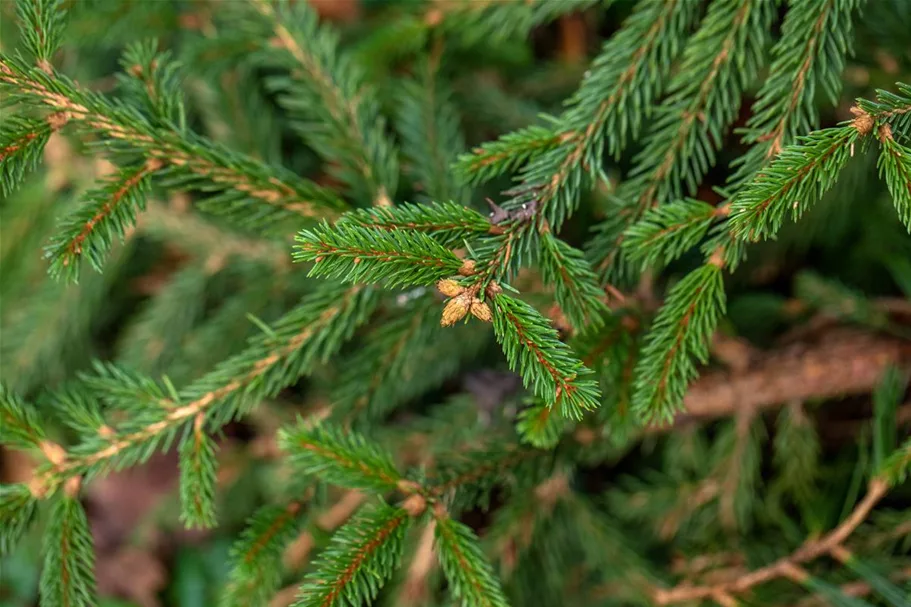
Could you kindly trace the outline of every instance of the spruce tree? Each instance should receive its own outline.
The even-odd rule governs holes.
[[[217,604],[267,606],[279,595],[296,607],[463,605],[467,607],[603,605],[910,605],[911,419],[907,402],[911,352],[911,12],[904,0],[363,0],[355,20],[335,24],[307,0],[157,1],[21,0],[0,5],[1,336],[0,443],[36,462],[29,476],[0,488],[0,547],[6,564],[29,562],[26,548],[39,542],[42,564],[34,595],[43,607],[97,605],[93,539],[84,498],[94,481],[172,450],[180,461],[172,517],[178,524],[233,541]],[[226,451],[237,453],[256,493],[243,513],[232,507]],[[294,566],[287,557],[293,545],[306,546]]]

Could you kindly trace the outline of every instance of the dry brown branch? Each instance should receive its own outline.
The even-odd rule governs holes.
[[[889,365],[896,364],[903,368],[911,369],[911,343],[850,328],[837,328],[828,332],[816,341],[796,344],[757,356],[748,370],[740,373],[717,371],[706,374],[692,385],[684,400],[685,412],[677,416],[673,425],[678,426],[691,420],[732,416],[737,410],[752,409],[760,410],[789,402],[869,393]]]
[[[884,480],[874,479],[869,485],[867,494],[844,521],[832,531],[818,540],[809,540],[794,552],[764,567],[755,570],[732,581],[710,586],[701,586],[681,585],[671,589],[658,589],[654,591],[654,599],[658,605],[669,605],[689,601],[711,599],[721,595],[730,595],[742,593],[758,585],[777,578],[800,576],[805,574],[799,565],[813,560],[824,554],[836,551],[867,517],[874,507],[888,492],[889,486]]]

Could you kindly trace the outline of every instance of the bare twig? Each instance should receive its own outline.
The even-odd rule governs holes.
[[[869,485],[867,494],[844,521],[832,531],[818,540],[810,540],[789,555],[729,582],[708,586],[697,586],[683,585],[670,589],[658,589],[654,591],[654,599],[658,605],[668,605],[689,601],[712,599],[721,595],[731,595],[744,592],[757,585],[782,577],[799,577],[807,574],[800,568],[801,564],[811,561],[822,555],[836,551],[867,517],[874,507],[888,492],[889,485],[882,479],[874,479]]]

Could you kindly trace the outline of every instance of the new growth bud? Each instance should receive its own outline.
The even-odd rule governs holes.
[[[441,326],[445,327],[453,325],[464,317],[468,312],[471,305],[471,301],[470,296],[466,293],[462,293],[448,302],[444,308],[441,319]]]

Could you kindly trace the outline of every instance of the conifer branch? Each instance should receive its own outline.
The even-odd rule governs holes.
[[[498,341],[501,345],[511,368],[522,375],[524,385],[531,388],[536,396],[540,397],[550,406],[557,406],[562,416],[579,419],[585,411],[598,408],[600,397],[596,382],[585,377],[592,372],[575,358],[568,346],[559,340],[556,332],[541,315],[526,303],[499,293],[492,299],[496,310],[493,317],[494,330]]]
[[[837,171],[852,153],[854,140],[869,131],[868,119],[860,115],[851,125],[818,132],[820,139],[813,148],[813,140],[805,140],[806,150],[791,155],[790,160],[778,162],[781,174],[770,180],[765,172],[758,174],[786,142],[817,121],[811,95],[817,81],[834,97],[840,85],[840,72],[849,48],[843,37],[845,29],[850,31],[855,2],[814,1],[792,5],[786,16],[782,37],[773,50],[774,58],[770,76],[765,82],[753,109],[753,117],[748,123],[744,142],[756,144],[738,162],[740,167],[728,183],[733,189],[756,176],[755,181],[737,192],[734,199],[717,208],[721,217],[744,211],[743,196],[758,183],[766,183],[768,191],[759,193],[770,197],[756,199],[756,190],[752,191],[751,208],[762,217],[758,221],[770,221],[769,229],[774,233],[779,227],[790,200],[794,216],[801,215],[812,201],[788,194],[797,185],[800,195],[821,194],[837,178]],[[743,247],[735,239],[737,221],[722,223],[723,228],[705,244],[706,264],[696,272],[703,275],[714,272],[711,266],[734,268],[743,256]],[[709,324],[689,325],[690,317],[684,314],[677,319],[688,324],[677,328],[676,332],[683,344],[691,327],[700,326],[706,341],[710,338],[721,312],[717,311],[702,318]],[[673,380],[672,387],[682,394],[695,372],[692,362],[667,359],[667,369],[678,365],[691,371]],[[683,309],[697,309],[703,291],[691,290],[692,301],[675,303]],[[707,341],[701,344],[691,343],[694,349],[674,349],[674,357],[689,356],[691,351],[708,351]],[[614,263],[616,252],[610,251],[600,267]],[[753,230],[755,216],[741,224],[744,230]],[[782,198],[773,206],[776,185],[782,189],[777,192]],[[832,147],[825,147],[824,139],[835,138]],[[680,230],[680,239],[693,235],[686,230]],[[813,183],[815,177],[826,177],[825,183]],[[670,318],[663,308],[658,317]],[[771,214],[764,213],[769,205],[773,205]],[[825,26],[838,24],[836,29],[830,30]],[[665,392],[670,397],[676,392]],[[794,197],[799,201],[793,206]]]
[[[66,479],[76,475],[101,473],[112,468],[120,468],[146,459],[159,448],[169,445],[180,431],[199,415],[204,416],[209,429],[218,428],[245,411],[246,407],[294,382],[317,362],[335,351],[373,309],[375,295],[368,290],[328,285],[275,323],[272,335],[260,335],[252,338],[246,350],[220,364],[215,370],[180,391],[179,402],[162,398],[157,388],[146,388],[144,400],[155,405],[144,408],[143,414],[117,427],[114,433],[84,438],[80,444],[73,448],[63,464],[42,479],[44,488],[54,488]],[[148,383],[143,382],[130,389],[141,393]]]
[[[547,475],[551,467],[550,459],[547,452],[523,446],[492,446],[459,453],[454,453],[448,460],[442,460],[429,490],[433,496],[447,499],[450,512],[487,504],[491,493],[496,486],[508,483],[516,478],[527,479]]]
[[[206,434],[204,426],[205,415],[197,414],[191,430],[185,435],[180,450],[180,481],[181,519],[186,527],[210,528],[217,525],[215,510],[216,476],[216,447],[213,440]]]
[[[54,277],[78,283],[81,261],[84,257],[95,270],[101,272],[105,256],[110,249],[116,236],[123,238],[126,230],[135,224],[138,213],[144,209],[152,175],[164,166],[163,161],[151,157],[142,164],[123,169],[103,186],[87,193],[81,207],[65,217],[56,235],[45,251],[49,261],[49,273]]]
[[[647,268],[659,268],[672,262],[697,245],[704,237],[715,220],[724,210],[712,206],[698,200],[688,198],[652,207],[641,219],[630,226],[623,235],[622,244],[624,251],[631,260],[641,263],[643,270]]]
[[[719,317],[724,314],[726,300],[721,269],[718,265],[706,264],[688,275],[671,290],[664,305],[652,325],[636,367],[635,393],[632,407],[644,422],[669,421],[675,412],[680,409],[688,384],[698,375],[692,357],[704,363],[709,355],[708,344]]]
[[[337,35],[319,24],[316,12],[305,3],[297,3],[292,7],[280,2],[277,6],[272,0],[249,0],[257,13],[265,20],[273,35],[269,42],[271,46],[262,50],[264,61],[290,69],[290,75],[272,78],[271,85],[282,94],[279,100],[299,121],[297,127],[301,134],[327,162],[339,164],[332,172],[351,189],[355,198],[370,201],[376,206],[389,206],[396,190],[398,175],[398,165],[395,150],[388,142],[374,92],[366,85],[360,68],[345,55],[339,53]],[[261,45],[264,39],[257,39],[257,45]]]
[[[624,183],[617,195],[621,199],[629,195],[629,203],[635,206],[634,218],[659,203],[682,197],[681,183],[692,193],[715,159],[715,151],[721,144],[721,134],[735,118],[743,90],[751,84],[762,64],[764,49],[767,43],[774,5],[763,0],[723,0],[713,2],[699,29],[686,46],[680,69],[670,85],[668,96],[659,108],[657,119],[651,122],[644,148],[637,157],[631,180]]]
[[[25,403],[20,396],[9,389],[4,383],[0,383],[0,417],[2,432],[0,436],[3,444],[20,449],[39,448],[42,442],[47,438],[33,407]]]
[[[533,161],[541,155],[554,149],[573,137],[569,134],[560,135],[550,128],[534,125],[502,135],[499,139],[481,144],[469,153],[460,155],[451,168],[465,183],[475,185],[480,184],[516,170],[522,166]]]
[[[496,228],[484,216],[472,209],[453,202],[439,202],[431,204],[403,204],[392,207],[378,207],[354,210],[344,214],[334,223],[338,227],[353,225],[376,230],[391,231],[403,230],[426,233],[445,247],[454,247],[462,243],[464,239],[494,232]]]
[[[381,492],[394,490],[402,479],[391,458],[384,450],[359,434],[349,431],[344,432],[331,427],[310,427],[299,422],[296,428],[280,431],[279,438],[281,448],[290,454],[292,460],[304,474],[319,476],[331,483],[351,489],[360,489]]]
[[[374,600],[380,589],[398,567],[402,554],[405,530],[409,526],[410,518],[406,510],[382,504],[359,514],[336,533],[328,546],[317,561],[315,570],[305,578],[293,607],[339,607],[362,604]]]
[[[76,495],[71,495],[68,490],[65,495],[58,496],[53,504],[51,517],[44,547],[45,555],[39,590],[42,607],[88,607],[95,604],[96,599],[94,573],[94,551],[91,534],[85,512]]]
[[[44,106],[63,117],[105,137],[111,150],[142,153],[147,159],[166,164],[164,185],[217,193],[204,205],[207,210],[222,213],[241,223],[261,226],[294,217],[318,217],[330,214],[345,206],[334,194],[289,173],[232,152],[194,134],[154,127],[133,109],[116,104],[97,94],[85,92],[67,78],[55,72],[51,75],[23,65],[19,60],[0,55],[0,85],[11,86],[13,98]],[[252,200],[258,204],[245,204]]]
[[[814,103],[815,89],[820,86],[829,99],[834,103],[841,86],[841,76],[850,47],[854,15],[863,0],[812,0],[805,2],[791,2],[782,27],[782,37],[772,50],[773,58],[769,76],[762,85],[743,136],[743,142],[752,147],[736,164],[737,170],[728,182],[731,189],[735,190],[742,186],[800,135],[817,127],[818,115]]]
[[[347,491],[326,510],[309,521],[304,532],[299,534],[297,538],[289,545],[282,558],[287,570],[298,571],[307,566],[307,560],[310,553],[316,546],[318,537],[330,534],[351,518],[354,513],[362,506],[367,499],[367,495],[358,491]]]
[[[441,80],[436,63],[432,59],[418,69],[419,73],[417,79],[404,81],[398,94],[399,105],[396,126],[402,140],[402,153],[407,162],[406,173],[411,175],[415,183],[415,187],[425,199],[433,201],[451,201],[465,204],[468,191],[454,180],[450,166],[458,154],[466,148],[460,127],[458,114],[453,104],[451,92]]]
[[[602,150],[606,143],[609,153],[617,155],[622,150],[629,135],[636,136],[648,106],[660,92],[663,76],[669,68],[689,24],[694,17],[695,4],[684,0],[672,0],[668,2],[640,2],[619,32],[607,41],[560,121],[564,129],[562,146],[542,155],[523,170],[519,190],[530,193],[516,197],[516,203],[527,203],[529,195],[537,204],[537,212],[556,231],[578,205],[580,185],[586,174],[598,175],[603,162]]]
[[[478,539],[470,528],[463,524],[450,518],[443,507],[438,507],[434,512],[436,523],[436,546],[440,564],[455,597],[466,607],[506,607],[508,603],[490,564],[480,549]]]
[[[17,0],[17,10],[21,33],[25,47],[35,58],[37,66],[43,71],[49,73],[53,70],[49,61],[61,42],[65,23],[66,11],[62,0]]]
[[[377,419],[412,398],[438,385],[457,371],[459,365],[476,353],[484,342],[474,333],[443,331],[438,318],[438,301],[433,297],[421,296],[414,305],[405,308],[401,315],[386,322],[366,337],[360,349],[345,361],[332,399],[334,414],[347,419]]]
[[[0,194],[7,198],[14,191],[27,173],[34,169],[41,157],[42,152],[51,134],[66,122],[66,117],[56,114],[44,119],[30,119],[12,115],[5,115],[3,122],[0,126]]]
[[[548,284],[554,285],[557,303],[572,325],[578,330],[588,327],[595,328],[600,326],[607,308],[603,301],[603,292],[598,286],[597,278],[591,269],[582,252],[572,247],[554,236],[548,231],[541,236],[540,262],[543,280]]]
[[[445,277],[456,275],[464,263],[456,255],[424,233],[407,231],[370,229],[351,224],[330,227],[326,222],[316,228],[299,232],[297,236],[294,257],[296,261],[314,261],[309,275],[335,278],[346,282],[377,283],[381,282],[390,287],[409,285],[430,285]]]
[[[539,449],[547,449],[554,448],[558,443],[564,432],[572,426],[566,418],[559,415],[555,415],[553,409],[542,402],[537,402],[519,412],[516,424],[516,430],[524,442]]]
[[[37,513],[38,501],[26,484],[2,484],[0,488],[0,557],[10,554],[21,538],[29,528]]]
[[[773,237],[779,230],[787,213],[795,221],[834,184],[841,170],[852,154],[853,145],[862,134],[853,124],[842,127],[817,131],[804,138],[797,144],[784,149],[766,169],[734,197],[731,206],[730,224],[732,232],[739,237],[754,241]]]
[[[878,164],[880,175],[885,180],[891,194],[894,206],[901,220],[911,234],[911,150],[895,141],[890,125],[880,127],[878,136],[881,144],[881,151]]]
[[[619,186],[616,195],[623,217],[611,218],[599,226],[600,233],[589,245],[590,255],[597,260],[600,273],[610,279],[620,278],[625,261],[621,255],[627,249],[622,246],[627,230],[653,207],[682,197],[685,188],[691,195],[715,161],[715,150],[721,146],[723,133],[736,118],[743,91],[751,85],[763,63],[774,6],[763,0],[733,0],[712,3],[703,23],[685,48],[680,69],[670,84],[668,96],[658,109],[656,119],[649,124],[644,147],[635,158],[636,164],[629,179]]]
[[[450,36],[457,36],[466,44],[489,43],[527,36],[534,27],[544,24],[565,14],[585,9],[595,4],[599,0],[541,0],[533,3],[515,2],[504,2],[497,0],[434,0],[424,15],[424,20],[427,24],[438,28]],[[614,0],[602,0],[602,4],[609,4]]]
[[[261,508],[252,516],[241,536],[231,549],[231,560],[233,564],[230,575],[230,580],[220,598],[220,607],[242,607],[266,605],[279,584],[281,579],[280,570],[282,550],[292,540],[300,525],[304,505],[298,499],[283,505],[268,505]]]
[[[893,136],[903,143],[911,139],[911,84],[896,83],[897,91],[892,91],[876,89],[876,101],[866,100],[860,100],[859,105],[864,111],[890,126]]]
[[[180,88],[180,65],[171,59],[169,52],[159,53],[157,49],[157,40],[139,41],[129,45],[121,58],[120,63],[124,71],[117,75],[120,87],[138,103],[155,122],[182,132],[186,130],[186,120],[182,94]]]

